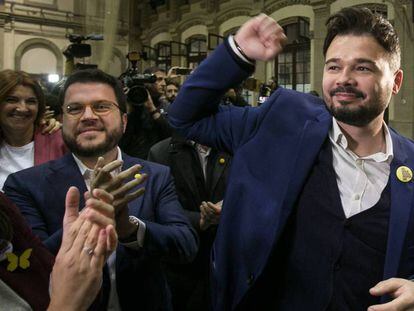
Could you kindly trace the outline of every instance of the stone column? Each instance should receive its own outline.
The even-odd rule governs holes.
[[[314,19],[313,35],[311,39],[311,88],[316,91],[320,94],[322,94],[322,80],[324,64],[323,49],[323,45],[326,34],[326,28],[325,23],[330,14],[330,10],[329,5],[322,2],[318,2],[313,8],[315,14]]]

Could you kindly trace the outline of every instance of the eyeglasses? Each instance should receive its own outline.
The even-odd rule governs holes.
[[[85,104],[75,103],[69,104],[64,107],[64,112],[68,114],[69,115],[76,117],[80,117],[84,112],[87,106],[89,106],[93,112],[95,114],[100,116],[105,115],[109,113],[114,110],[116,109],[114,108],[120,109],[118,105],[112,102],[96,102],[89,104]]]

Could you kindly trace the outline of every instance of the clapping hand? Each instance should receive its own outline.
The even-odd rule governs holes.
[[[215,204],[211,202],[205,202],[203,201],[200,206],[200,228],[201,230],[205,230],[212,225],[217,225],[219,222],[221,213],[222,205],[222,201],[219,202]]]

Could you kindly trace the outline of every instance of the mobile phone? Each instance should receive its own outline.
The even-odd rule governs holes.
[[[175,71],[176,74],[179,75],[189,75],[191,73],[192,69],[191,68],[187,68],[179,67],[181,68],[177,68]]]

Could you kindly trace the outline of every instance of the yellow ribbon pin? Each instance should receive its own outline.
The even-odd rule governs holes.
[[[219,161],[220,164],[225,164],[225,162],[226,162],[224,158],[220,158]]]
[[[396,173],[398,180],[399,180],[406,183],[412,180],[413,176],[413,172],[412,171],[409,167],[405,166],[401,166],[397,169]]]
[[[32,251],[32,247],[24,251],[20,256],[20,257],[13,253],[7,253],[6,255],[9,262],[7,269],[8,271],[12,272],[18,268],[16,267],[19,267],[23,269],[27,269],[30,265],[29,259],[31,255]]]
[[[133,176],[135,177],[133,178],[138,179],[142,177],[142,175],[138,173]]]

